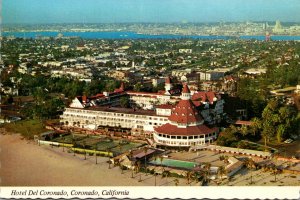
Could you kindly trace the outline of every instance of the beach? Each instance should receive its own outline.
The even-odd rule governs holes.
[[[72,152],[68,153],[66,147],[64,153],[62,148],[46,146],[40,146],[31,140],[25,140],[18,134],[0,134],[0,143],[1,151],[0,155],[1,167],[0,173],[1,181],[0,185],[3,186],[155,186],[155,176],[148,174],[147,176],[143,173],[133,174],[133,178],[131,178],[132,174],[131,170],[125,170],[123,174],[120,168],[111,166],[109,170],[108,157],[98,157],[97,160],[98,164],[95,163],[95,156],[87,156],[87,160],[84,160],[84,155],[77,154],[74,157]],[[174,178],[161,178],[161,176],[156,176],[156,186],[174,186]],[[183,179],[179,181],[179,185],[186,185],[186,181]]]
[[[1,181],[0,186],[155,186],[155,178],[153,175],[141,173],[135,174],[131,179],[132,173],[130,170],[125,170],[123,173],[119,167],[112,167],[109,170],[108,157],[97,157],[98,164],[95,163],[95,156],[87,156],[87,160],[84,160],[84,155],[77,154],[74,157],[72,152],[67,152],[66,147],[64,150],[60,147],[40,146],[31,140],[26,140],[17,134],[0,134],[0,143],[1,151],[0,155],[1,167],[0,173]],[[261,171],[253,172],[253,185],[299,185],[300,179],[300,175],[296,175],[292,176],[288,174],[282,174],[277,176],[278,182],[273,182],[274,178],[270,173],[264,173]],[[229,184],[226,179],[220,185],[249,185],[250,173],[247,173],[246,170],[241,170],[233,179]],[[171,177],[167,178],[163,178],[160,176],[156,176],[156,186],[175,186],[175,178]],[[186,186],[188,182],[184,179],[179,179],[178,185]],[[194,181],[189,185],[198,186],[201,184]],[[216,185],[213,180],[209,185]]]
[[[145,185],[145,183],[129,178],[125,176],[121,176],[121,171],[116,167],[112,169],[108,169],[108,158],[98,157],[98,165],[95,164],[95,157],[87,156],[87,160],[84,160],[84,156],[78,154],[74,157],[72,153],[63,152],[61,148],[45,146],[39,146],[32,141],[22,140],[20,136],[16,134],[10,135],[1,135],[0,143],[1,149],[0,159],[1,161],[1,169],[0,173],[1,181],[1,186],[82,186],[106,186]]]

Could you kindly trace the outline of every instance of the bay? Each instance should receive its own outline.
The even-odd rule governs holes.
[[[1,35],[5,37],[12,36],[19,38],[26,38],[49,37],[56,37],[60,33],[65,37],[78,37],[86,39],[190,39],[213,40],[227,40],[232,39],[253,40],[257,40],[261,41],[265,40],[265,36],[219,36],[211,35],[207,36],[195,35],[183,35],[161,34],[155,35],[145,34],[141,34],[134,32],[58,32],[54,31],[52,32],[3,32]],[[285,41],[289,41],[300,40],[300,36],[276,35],[271,36],[271,40],[281,41],[281,40]]]

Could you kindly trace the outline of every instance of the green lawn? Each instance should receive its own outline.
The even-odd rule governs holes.
[[[34,135],[39,135],[39,134],[44,132],[48,130],[46,128],[45,130],[44,124],[39,120],[22,120],[14,123],[10,123],[4,124],[4,128],[9,132],[19,133],[24,137],[28,139],[33,139],[34,137]]]

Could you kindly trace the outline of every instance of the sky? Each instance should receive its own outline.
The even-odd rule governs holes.
[[[300,0],[2,0],[2,20],[4,24],[15,23],[107,23],[142,22],[170,23],[175,22],[218,22],[222,21],[226,22],[245,21],[272,21],[279,20],[285,22],[300,22]]]

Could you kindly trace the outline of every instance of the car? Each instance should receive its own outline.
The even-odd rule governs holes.
[[[293,142],[293,140],[289,138],[290,139],[285,140],[284,143],[288,143],[286,144],[291,143]]]

